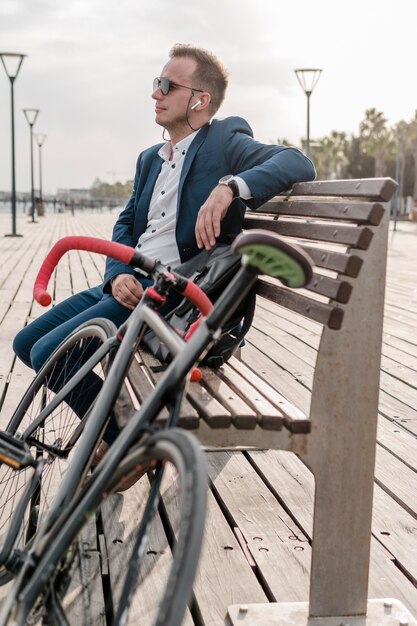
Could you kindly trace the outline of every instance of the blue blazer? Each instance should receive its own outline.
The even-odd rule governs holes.
[[[296,182],[314,180],[315,170],[311,161],[300,151],[291,147],[262,144],[254,140],[252,130],[244,118],[230,117],[223,120],[215,120],[201,128],[188,149],[181,174],[178,192],[176,238],[181,261],[186,261],[198,252],[194,231],[198,212],[221,177],[228,174],[239,175],[248,185],[253,197],[248,201],[234,200],[222,222],[220,239],[228,235],[238,234],[241,230],[246,206],[254,210],[279,193],[289,188]],[[114,227],[112,240],[135,247],[142,233],[146,230],[148,211],[154,186],[162,165],[158,152],[163,144],[158,144],[142,152],[138,157],[132,194],[125,208],[121,213]],[[103,285],[107,292],[111,278],[121,273],[133,273],[133,269],[108,257]]]

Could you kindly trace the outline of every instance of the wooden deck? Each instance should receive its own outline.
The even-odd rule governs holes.
[[[313,498],[313,477],[292,453],[267,451],[232,453],[224,451],[206,453],[211,483],[205,544],[195,588],[195,604],[183,624],[199,626],[220,626],[224,624],[228,604],[260,602],[307,601],[308,597]],[[417,257],[417,223],[400,222],[390,234],[376,470],[375,479],[372,547],[369,598],[393,597],[400,600],[417,617],[417,291],[415,277]],[[23,389],[31,378],[31,371],[14,359],[11,346],[14,335],[29,320],[42,312],[40,307],[32,302],[31,291],[35,275],[46,252],[59,237],[75,233],[109,237],[117,214],[97,213],[49,214],[32,225],[25,216],[18,216],[18,231],[23,238],[4,238],[10,230],[10,215],[0,214],[0,405],[1,425],[6,422]],[[286,313],[284,318],[269,303],[260,303],[242,358],[251,367],[272,382],[303,410],[308,408],[319,326],[306,320],[300,321]],[[117,589],[118,570],[123,562],[123,542],[133,524],[144,486],[139,482],[135,489],[114,497],[104,521],[109,556],[106,583]],[[73,252],[61,261],[53,288],[57,300],[99,282],[104,263],[100,257]],[[158,586],[159,571],[168,565],[169,555],[165,549],[155,549],[148,565],[142,605],[130,623],[151,624],[153,588]],[[275,362],[277,354],[285,355],[286,369],[279,368]],[[175,497],[167,487],[166,508],[174,506]]]

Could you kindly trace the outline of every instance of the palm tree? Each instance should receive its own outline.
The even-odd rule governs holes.
[[[385,176],[388,162],[395,157],[395,145],[392,130],[388,129],[386,125],[387,121],[382,112],[377,111],[374,107],[365,111],[365,118],[360,125],[360,134],[361,144],[364,151],[375,159],[375,168],[374,173],[375,177]]]
[[[344,174],[344,170],[348,162],[346,154],[348,141],[346,133],[342,132],[332,131],[330,135],[321,139],[312,145],[313,151],[313,159],[318,173],[318,177],[324,179],[341,178]]]

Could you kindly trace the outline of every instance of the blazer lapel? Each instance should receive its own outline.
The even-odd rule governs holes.
[[[149,208],[151,198],[156,181],[161,169],[162,159],[158,154],[155,154],[149,169],[145,184],[141,193],[140,204],[143,204]]]
[[[156,181],[161,169],[162,160],[156,152],[151,163],[142,188],[137,191],[139,200],[135,208],[134,239],[137,240],[146,228],[150,203],[153,191]]]
[[[192,142],[187,152],[182,169],[179,183],[177,203],[177,218],[179,213],[180,200],[182,193],[184,182],[189,172],[192,163],[199,149],[205,140],[209,129],[211,124],[207,124],[202,127]]]

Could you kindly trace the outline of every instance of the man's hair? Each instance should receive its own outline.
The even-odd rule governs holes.
[[[193,75],[194,87],[210,93],[211,97],[209,112],[214,115],[224,100],[226,90],[228,83],[228,71],[217,57],[210,51],[187,44],[175,44],[169,52],[169,58],[189,57],[195,60],[197,64],[197,68]]]

